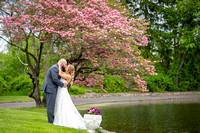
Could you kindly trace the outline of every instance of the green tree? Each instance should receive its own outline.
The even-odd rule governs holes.
[[[166,34],[167,34],[167,40],[171,41],[172,46],[173,50],[173,57],[170,57],[173,59],[171,63],[171,69],[170,74],[171,74],[175,77],[176,87],[180,86],[179,85],[179,78],[182,78],[182,82],[183,80],[182,76],[189,70],[187,67],[190,67],[190,60],[194,59],[190,58],[198,48],[199,44],[199,36],[200,36],[199,31],[199,27],[200,19],[199,21],[200,6],[199,8],[200,3],[199,1],[191,0],[187,0],[181,1],[177,0],[175,4],[164,8],[164,15],[165,21],[164,25],[166,26],[165,30],[170,29]],[[187,58],[187,60],[184,59]]]
[[[6,52],[8,53],[0,53],[0,69],[1,87],[1,95],[5,94],[3,93],[9,94],[9,92],[15,91],[11,88],[19,85],[19,82],[14,83],[16,84],[11,85],[12,80],[13,81],[20,76],[21,76],[21,80],[23,78],[25,80],[28,78],[23,76],[26,72],[27,67],[21,64],[19,60],[16,56],[16,49],[12,48],[11,48]],[[19,53],[19,55],[20,59],[24,61],[25,59],[25,55],[22,54],[24,53]],[[28,94],[29,92],[25,93]],[[31,82],[30,84],[32,84]]]
[[[199,49],[199,30],[200,16],[199,18],[200,10],[200,2],[197,0],[164,0],[160,1],[140,0],[136,0],[134,1],[128,1],[130,7],[134,9],[133,12],[133,17],[142,17],[149,20],[150,24],[150,27],[147,33],[151,34],[149,47],[142,48],[143,56],[152,59],[156,58],[162,60],[162,63],[158,63],[162,66],[161,67],[157,67],[157,71],[165,74],[172,78],[174,83],[180,90],[198,90],[198,86],[199,76],[200,75],[199,70],[196,66],[199,65],[199,55],[197,52]],[[191,83],[193,87],[194,85],[193,89],[190,88]]]

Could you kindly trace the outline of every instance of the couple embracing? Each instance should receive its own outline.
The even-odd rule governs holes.
[[[55,64],[49,68],[49,69],[46,76],[42,86],[42,89],[45,93],[45,95],[47,103],[47,113],[48,121],[49,123],[53,123],[55,125],[63,126],[71,128],[80,129],[86,130],[87,129],[84,123],[84,119],[83,118],[78,111],[72,101],[67,88],[67,84],[73,84],[75,70],[73,65],[68,65],[67,67],[67,61],[64,59],[60,59],[57,64]],[[65,69],[65,72],[62,71],[62,69]],[[54,116],[54,112],[55,110],[55,114]]]

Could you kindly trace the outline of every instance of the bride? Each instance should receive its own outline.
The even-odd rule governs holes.
[[[70,96],[68,92],[68,89],[63,87],[61,88],[59,85],[57,92],[57,94],[55,106],[55,116],[53,124],[56,125],[63,126],[71,128],[80,129],[86,130],[87,129],[84,123],[84,119],[83,118],[78,111],[72,101]],[[61,68],[61,64],[57,64],[59,65],[59,74],[58,74],[61,78],[60,80],[64,83],[66,82],[71,84],[72,86],[74,77],[74,72],[75,70],[73,65],[68,65],[65,69],[66,72],[62,72]]]

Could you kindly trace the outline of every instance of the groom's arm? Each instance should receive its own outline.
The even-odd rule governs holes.
[[[54,83],[61,87],[65,86],[64,85],[64,83],[59,80],[58,77],[58,72],[57,68],[53,68],[51,71],[51,76]]]

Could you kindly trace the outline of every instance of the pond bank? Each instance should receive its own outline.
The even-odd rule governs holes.
[[[74,99],[86,99],[95,98],[110,97],[127,97],[142,96],[140,97],[149,96],[177,96],[192,95],[200,95],[200,91],[193,91],[189,92],[135,92],[119,93],[95,93],[91,92],[93,93],[88,93],[84,95],[72,95],[71,98]]]
[[[149,92],[147,93],[135,92],[127,93],[119,93],[105,94],[89,93],[85,95],[71,96],[73,101],[75,105],[81,105],[94,104],[98,104],[113,103],[126,102],[130,101],[135,103],[137,104],[151,102],[160,103],[168,101],[168,100],[175,101],[179,100],[179,102],[183,102],[186,100],[193,102],[199,102],[200,104],[200,92],[164,92],[160,93],[156,92],[155,93]]]
[[[196,99],[196,101],[200,103],[200,92],[164,92],[160,93],[156,92],[152,93],[153,92],[144,92],[146,93],[138,92],[130,92],[126,93],[112,93],[106,94],[92,93],[88,93],[84,95],[76,95],[78,96],[72,95],[71,97],[75,105],[79,105],[96,104],[112,103],[121,102],[131,101],[132,102],[141,103],[142,100],[144,104],[145,101],[155,101],[159,102],[169,100],[188,99]],[[35,107],[36,105],[34,101],[29,101],[25,102],[20,102],[4,103],[0,103],[0,108],[9,108],[28,107]]]

